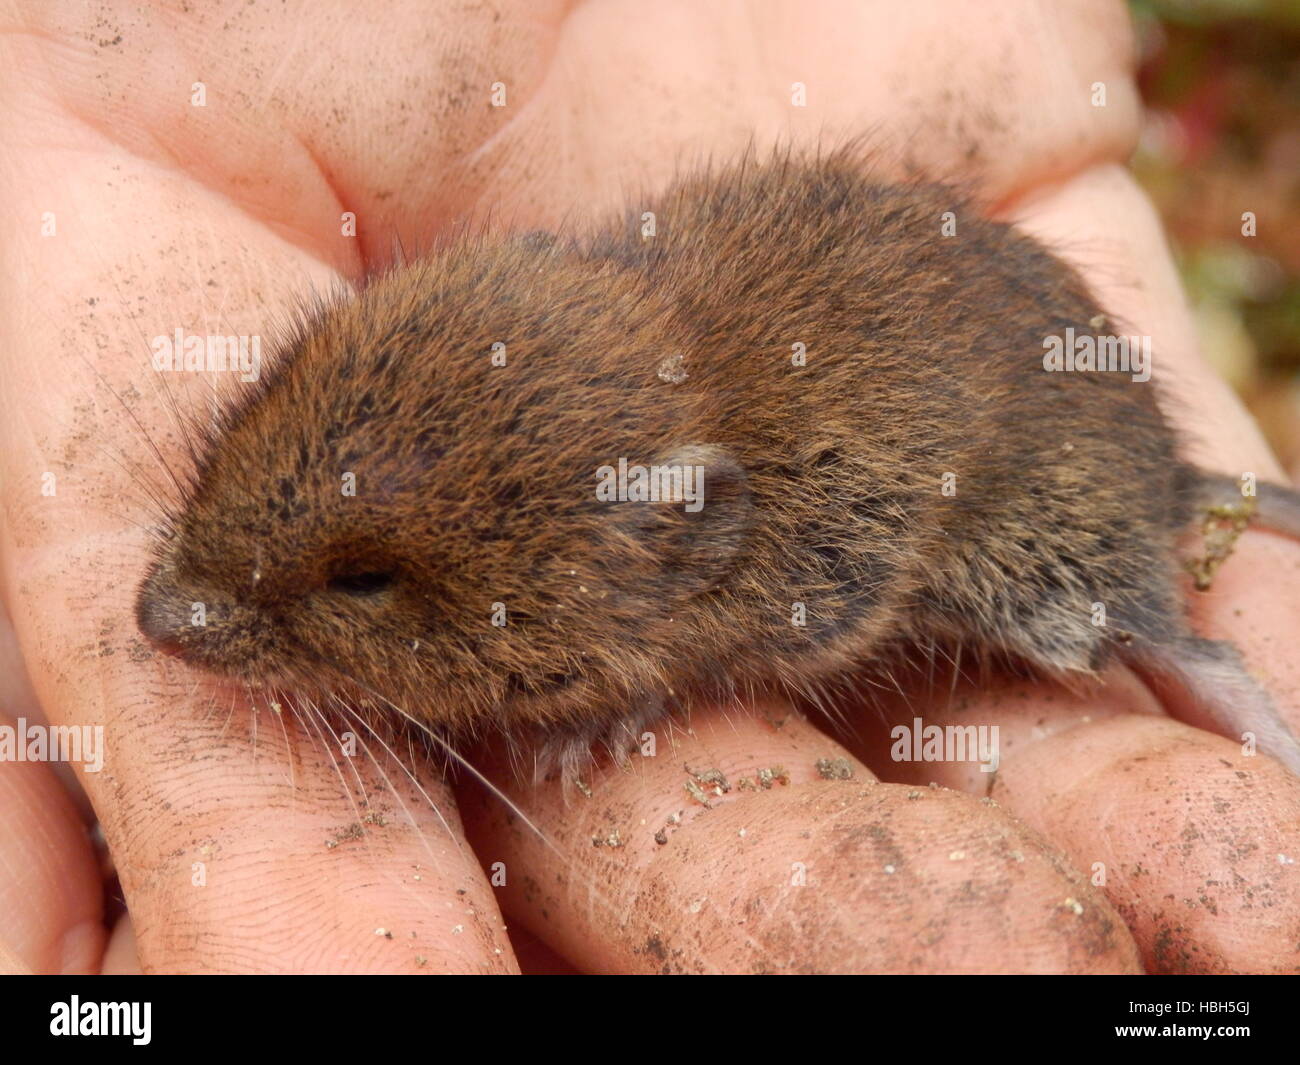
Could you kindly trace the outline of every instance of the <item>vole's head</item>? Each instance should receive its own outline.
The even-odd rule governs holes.
[[[749,523],[745,477],[717,443],[700,435],[695,397],[656,372],[665,359],[684,350],[667,317],[625,280],[545,242],[515,240],[493,249],[461,249],[381,277],[318,315],[289,343],[254,398],[232,409],[207,449],[188,495],[138,594],[137,621],[151,643],[196,665],[250,681],[389,700],[420,720],[442,726],[577,720],[591,700],[633,697],[663,682],[681,654],[682,608],[735,560]],[[629,465],[677,467],[682,476],[658,503],[619,500],[619,459]]]

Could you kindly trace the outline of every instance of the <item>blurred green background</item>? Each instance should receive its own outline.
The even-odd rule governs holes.
[[[1140,80],[1147,116],[1133,168],[1162,213],[1197,319],[1206,354],[1241,394],[1291,473],[1300,476],[1300,0],[1131,0],[1142,55]],[[1242,236],[1242,212],[1255,212],[1257,236]]]

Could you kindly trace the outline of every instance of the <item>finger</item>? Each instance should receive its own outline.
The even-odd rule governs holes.
[[[847,712],[856,726],[845,738],[846,745],[884,781],[922,785],[934,783],[979,796],[988,795],[1004,762],[1049,736],[1113,717],[1165,716],[1162,706],[1149,689],[1128,670],[1118,666],[1107,669],[1098,678],[1069,687],[1045,681],[1020,680],[997,674],[956,671],[950,662],[891,673],[888,684],[877,684],[866,701]]]
[[[29,685],[8,615],[0,603],[0,707],[14,711],[0,714],[0,728],[11,743],[0,757],[0,806],[7,814],[0,822],[0,947],[8,957],[0,965],[13,971],[92,972],[98,969],[102,938],[103,883],[85,827],[89,809],[82,794],[81,802],[67,789],[74,772],[66,762],[25,761],[27,753],[49,758],[50,736]],[[44,735],[43,747],[35,748],[28,744],[27,735]]]
[[[579,9],[552,35],[539,33],[533,48],[549,50],[551,77],[535,79],[536,68],[522,67],[527,103],[475,150],[448,158],[447,182],[492,203],[502,217],[546,226],[626,206],[628,199],[666,183],[680,167],[783,144],[831,146],[867,133],[884,173],[922,175],[972,184],[979,199],[998,203],[1101,158],[1125,158],[1136,140],[1141,106],[1131,74],[1134,51],[1129,17],[1123,3],[1041,5],[1028,0],[989,5],[946,3],[899,5],[833,1],[819,4],[813,18],[797,4],[721,7],[692,22],[693,9],[661,5],[600,5]],[[1095,83],[1107,86],[1106,107],[1094,106]],[[1044,48],[1023,48],[1027,24]],[[989,57],[1014,55],[1015,78],[1006,77],[1007,64]],[[668,35],[677,43],[671,50],[645,46]]]
[[[0,941],[11,955],[11,962],[38,973],[89,973],[98,971],[106,937],[103,925],[103,889],[97,861],[81,816],[61,782],[46,762],[21,760],[38,750],[28,744],[28,723],[0,713],[0,727],[14,742],[10,757],[0,758],[0,807],[6,815],[0,819]]]
[[[61,42],[39,65],[58,74],[60,104],[111,134],[125,155],[151,169],[181,173],[241,214],[350,277],[360,274],[363,264],[389,260],[397,238],[418,251],[467,212],[503,174],[529,179],[546,150],[503,169],[488,168],[478,182],[459,181],[453,163],[476,156],[550,90],[551,72],[566,13],[564,4],[540,12],[530,0],[508,0],[482,9],[424,4],[391,5],[381,31],[370,34],[359,51],[350,16],[344,7],[303,22],[289,7],[245,4],[234,19],[204,5],[147,14],[121,4],[124,29],[109,46],[77,51],[71,43],[94,31],[82,3],[23,3],[22,27],[37,42]],[[496,84],[506,86],[505,106],[491,106]],[[353,214],[354,234],[345,234],[344,212]]]
[[[5,271],[4,321],[25,323],[1,346],[7,390],[27,400],[0,424],[0,478],[7,487],[3,529],[3,576],[17,634],[38,697],[54,723],[104,728],[104,771],[81,774],[113,853],[134,924],[142,966],[151,971],[500,971],[513,966],[490,892],[460,834],[448,792],[412,782],[360,727],[353,754],[320,721],[286,722],[262,704],[260,723],[240,695],[217,689],[149,653],[133,630],[132,593],[147,560],[144,526],[158,517],[141,488],[169,485],[168,470],[185,452],[167,396],[150,365],[147,337],[175,332],[260,335],[268,318],[311,282],[323,286],[333,275],[193,182],[115,148],[100,129],[60,110],[60,88],[45,79],[65,73],[40,34],[5,36],[3,140],[28,145],[22,170],[6,166],[0,178],[16,217],[30,221],[4,250],[25,268]],[[202,411],[209,395],[197,386],[178,400]],[[59,221],[49,237],[40,236],[45,211]],[[40,115],[39,133],[23,120]]]
[[[594,770],[589,798],[557,781],[529,793],[530,813],[549,838],[550,847],[485,794],[462,796],[470,836],[484,862],[505,877],[500,889],[505,910],[585,972],[980,972],[1133,971],[1137,956],[1126,929],[1109,905],[1034,835],[977,800],[946,790],[880,784],[840,746],[789,710],[770,706],[759,714],[711,711],[693,716],[689,733],[660,740],[655,757],[634,757],[630,767]],[[729,787],[719,795],[718,770]]]
[[[33,975],[32,971],[23,959],[0,941],[0,975]]]
[[[133,928],[128,914],[123,914],[112,930],[103,958],[102,973],[106,975],[136,975],[142,972]]]
[[[899,739],[882,740],[878,729],[865,746],[869,763],[888,779],[937,782],[991,797],[1058,847],[1107,897],[1129,926],[1151,971],[1244,972],[1293,970],[1300,947],[1292,935],[1300,885],[1288,870],[1300,844],[1300,783],[1271,758],[1243,756],[1241,745],[1167,719],[1150,691],[1125,670],[1114,668],[1100,685],[1075,690],[1009,681],[939,680],[951,696],[937,699],[931,686],[880,703],[889,725],[904,728]],[[957,735],[986,732],[995,756],[993,770],[976,756],[986,745]],[[944,739],[932,749],[912,744],[912,732],[923,729]],[[911,760],[914,750],[933,756]]]
[[[1148,971],[1170,973],[1253,972],[1295,972],[1300,965],[1295,916],[1300,910],[1300,782],[1271,758],[1243,756],[1240,745],[1159,717],[1115,718],[1051,736],[1005,760],[991,794],[1027,823],[1059,846],[1103,888],[1137,939]]]

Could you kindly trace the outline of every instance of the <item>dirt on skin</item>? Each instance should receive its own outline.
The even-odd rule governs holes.
[[[1201,528],[1204,545],[1204,553],[1198,557],[1190,558],[1185,561],[1186,568],[1192,574],[1196,589],[1200,591],[1210,590],[1216,572],[1232,554],[1237,540],[1246,529],[1256,509],[1255,499],[1246,497],[1242,501],[1208,507]]]

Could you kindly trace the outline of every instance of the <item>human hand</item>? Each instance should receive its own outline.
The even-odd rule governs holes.
[[[261,334],[305,293],[387,261],[395,234],[417,248],[459,217],[488,209],[513,226],[546,228],[614,206],[709,151],[717,158],[787,137],[806,144],[874,131],[888,166],[969,182],[997,214],[1017,221],[1079,265],[1101,303],[1151,336],[1204,465],[1281,477],[1237,402],[1201,363],[1175,276],[1151,209],[1120,165],[1137,131],[1126,21],[1121,5],[1003,4],[990,11],[935,1],[905,5],[600,5],[538,15],[522,3],[470,14],[398,9],[373,28],[349,11],[134,12],[92,23],[75,5],[20,5],[3,40],[3,184],[13,223],[4,272],[3,595],[35,697],[54,722],[105,726],[107,765],[81,778],[113,852],[132,919],[109,948],[100,924],[100,875],[73,805],[47,765],[0,763],[0,783],[17,815],[0,832],[0,868],[20,871],[0,920],[11,967],[91,971],[140,965],[152,971],[512,971],[508,922],[532,928],[575,968],[591,971],[1079,971],[1295,969],[1298,888],[1282,857],[1300,854],[1300,786],[1276,764],[1170,719],[1131,676],[1085,697],[1025,683],[914,698],[906,710],[932,723],[998,723],[1004,752],[995,781],[962,763],[893,764],[884,726],[864,715],[851,751],[784,707],[698,712],[688,733],[660,734],[657,756],[593,772],[590,796],[500,782],[550,840],[546,844],[476,786],[407,778],[385,758],[342,760],[331,737],[247,708],[145,652],[130,611],[155,513],[140,483],[167,483],[145,433],[170,465],[184,467],[182,441],[149,358],[148,338],[173,332]],[[1195,608],[1202,634],[1232,639],[1298,726],[1300,667],[1285,655],[1299,628],[1296,545],[1252,530]],[[789,782],[692,801],[682,765],[756,780],[758,769],[783,766]],[[17,715],[28,699],[12,668],[0,707]],[[821,779],[818,759],[845,760],[852,779]],[[198,385],[177,394],[196,411],[207,401]],[[482,868],[501,862],[507,883],[494,888]],[[791,106],[791,83],[807,83],[807,107]],[[506,84],[506,107],[488,106],[493,82]],[[344,211],[357,213],[357,237],[340,234]],[[206,107],[192,106],[192,83],[206,83]],[[1095,82],[1107,86],[1106,107],[1091,105]],[[56,216],[56,235],[40,235],[45,211]]]

